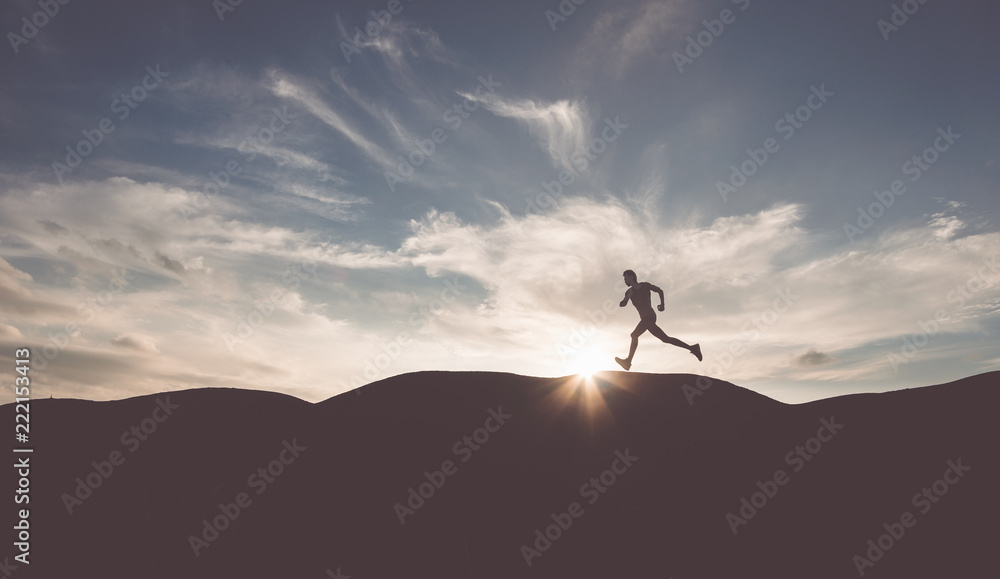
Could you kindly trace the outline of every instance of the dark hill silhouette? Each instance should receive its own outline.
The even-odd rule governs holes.
[[[917,523],[904,532],[863,577],[996,577],[1000,568],[995,556],[1000,470],[996,456],[999,371],[931,387],[786,405],[726,382],[714,381],[696,396],[698,376],[602,372],[591,389],[574,388],[577,377],[546,379],[499,373],[423,372],[390,378],[315,404],[271,392],[225,389],[194,389],[106,402],[42,400],[32,401],[32,565],[19,565],[11,577],[100,576],[110,578],[331,577],[338,569],[351,578],[670,577],[857,577],[854,560],[908,510]],[[947,460],[969,467],[924,514],[910,498],[944,476]],[[726,513],[739,514],[741,497],[750,500],[760,481],[774,495],[733,534]],[[824,420],[844,425],[800,464],[786,461],[787,453],[816,435]],[[559,522],[569,527],[527,566],[522,544],[535,549],[536,531]],[[203,520],[221,516],[226,528],[195,557],[188,536],[203,534]],[[62,497],[90,475],[101,484],[68,514]],[[408,514],[393,505],[407,505],[409,491],[429,479],[444,483]],[[247,477],[282,456],[288,461],[262,490],[260,475],[252,486]],[[122,443],[122,433],[145,420],[156,428],[145,441]],[[229,523],[218,506],[234,503],[242,492],[252,501]],[[614,466],[619,472],[602,494],[587,481]],[[125,459],[105,478],[93,472],[117,450]],[[0,492],[12,498],[16,478],[8,473]],[[786,471],[785,485],[768,485],[777,469]],[[13,424],[13,404],[0,408],[5,423]],[[9,539],[7,563],[16,564]]]

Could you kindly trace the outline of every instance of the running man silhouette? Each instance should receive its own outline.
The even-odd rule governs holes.
[[[656,325],[656,315],[651,306],[651,292],[656,292],[660,298],[659,311],[664,311],[664,295],[662,289],[648,282],[638,282],[635,272],[629,269],[623,272],[624,280],[629,287],[624,298],[620,303],[620,307],[625,307],[630,299],[640,315],[640,321],[631,334],[631,343],[628,357],[624,359],[616,357],[615,361],[625,369],[629,371],[638,343],[638,338],[647,330],[663,342],[687,349],[701,361],[702,355],[699,344],[689,345],[678,339],[667,336],[663,330]]]

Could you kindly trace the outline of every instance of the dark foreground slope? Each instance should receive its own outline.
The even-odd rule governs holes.
[[[322,578],[342,574],[353,578],[670,577],[858,577],[919,577],[996,577],[1000,477],[997,372],[942,385],[875,395],[852,395],[792,407],[721,381],[696,383],[694,376],[605,373],[592,388],[577,388],[576,379],[539,379],[508,374],[427,372],[398,376],[313,405],[281,394],[206,388],[102,403],[68,400],[32,401],[31,565],[16,564],[11,530],[3,548],[12,577],[205,578],[251,577]],[[14,497],[15,472],[0,482],[3,496]],[[13,425],[13,406],[0,407],[4,423]],[[7,521],[16,516],[12,497]]]

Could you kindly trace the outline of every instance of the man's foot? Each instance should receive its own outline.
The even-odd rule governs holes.
[[[702,361],[703,358],[700,346],[700,344],[696,344],[691,348],[691,353],[696,356],[699,361]]]
[[[622,367],[627,371],[630,370],[631,364],[631,362],[625,359],[619,358],[620,357],[615,357],[615,361]]]

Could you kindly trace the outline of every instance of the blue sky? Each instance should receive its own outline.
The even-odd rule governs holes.
[[[704,362],[644,335],[632,370],[708,374],[789,402],[939,383],[1000,368],[1000,272],[997,38],[983,3],[856,1],[805,5],[788,1],[534,2],[199,2],[6,3],[0,19],[7,43],[0,60],[0,348],[34,347],[35,395],[109,399],[165,390],[209,386],[270,389],[317,401],[380,378],[417,370],[494,370],[549,377],[616,367],[612,357],[625,355],[637,312],[619,307],[626,267],[665,289],[667,304],[658,321],[668,334],[703,346]]]

